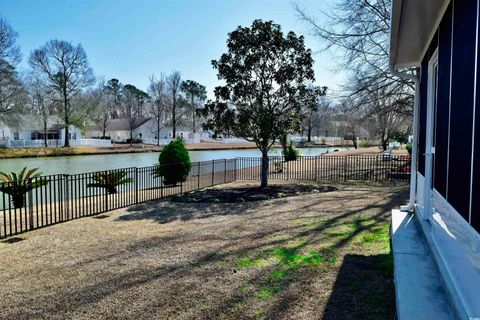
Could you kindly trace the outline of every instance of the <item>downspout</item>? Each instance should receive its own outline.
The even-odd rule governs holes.
[[[412,155],[411,160],[410,190],[409,201],[407,205],[401,206],[400,211],[409,211],[413,210],[415,205],[416,185],[417,170],[418,150],[419,117],[420,105],[420,81],[418,77],[412,74],[409,74],[396,70],[394,66],[390,64],[390,70],[391,74],[395,76],[407,80],[412,80],[415,84],[414,108],[413,127]]]

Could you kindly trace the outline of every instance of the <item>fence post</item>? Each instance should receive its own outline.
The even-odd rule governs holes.
[[[211,185],[213,186],[214,185],[215,171],[215,160],[213,160],[212,163],[212,181]]]
[[[139,194],[139,190],[138,173],[138,167],[135,167],[135,204],[138,204]]]
[[[343,172],[344,170],[344,181],[348,180],[347,179],[347,162],[348,158],[347,157],[349,156],[345,156],[344,159]]]
[[[234,181],[238,180],[237,179],[237,162],[238,158],[235,158],[234,165]]]
[[[201,173],[201,162],[198,162],[198,185],[197,189],[200,189]]]
[[[66,220],[68,220],[69,212],[69,208],[68,204],[69,200],[69,194],[68,177],[69,175],[68,174],[64,174],[63,176],[64,188],[64,208],[63,213],[61,217],[61,221],[65,221],[65,217],[67,217]]]
[[[224,159],[224,183],[226,183],[227,169],[227,159]]]
[[[33,230],[34,228],[34,216],[33,211],[34,213],[33,206],[33,192],[31,189],[28,193],[29,211],[29,224],[30,230]],[[28,182],[31,186],[32,182],[32,178],[30,178]]]

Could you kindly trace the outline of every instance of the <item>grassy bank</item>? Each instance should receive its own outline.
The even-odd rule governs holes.
[[[10,148],[0,149],[0,159],[19,158],[61,156],[87,155],[108,154],[132,153],[153,152],[158,152],[162,150],[162,146],[144,145],[136,144],[132,146],[126,145],[115,145],[111,147],[101,147],[79,146],[74,147],[48,148]],[[210,143],[202,143],[200,144],[195,144],[187,145],[187,150],[209,150],[232,149],[252,149],[256,148],[254,144],[247,143],[243,144],[232,144]]]

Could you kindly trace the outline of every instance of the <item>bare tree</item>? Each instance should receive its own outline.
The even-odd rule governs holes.
[[[106,133],[110,121],[112,116],[112,106],[114,103],[112,98],[107,93],[106,85],[104,80],[99,80],[96,87],[90,93],[90,97],[91,103],[94,107],[92,114],[92,119],[95,123],[96,127],[102,132],[102,139],[106,139]]]
[[[30,105],[33,113],[37,114],[41,116],[43,133],[44,146],[48,148],[48,120],[51,115],[55,113],[55,106],[53,93],[51,89],[46,85],[44,79],[37,73],[32,72],[28,78],[28,89]]]
[[[130,146],[132,146],[134,138],[133,134],[139,123],[142,119],[143,115],[143,106],[150,97],[147,93],[141,90],[130,84],[126,84],[123,88],[123,94],[125,106],[126,114],[125,116],[128,120],[129,125],[130,141]]]
[[[0,18],[0,113],[3,118],[10,116],[22,106],[22,96],[24,92],[22,83],[18,75],[16,68],[21,59],[20,49],[18,45],[16,44],[17,34],[4,18]]]
[[[63,111],[65,131],[65,147],[69,147],[69,126],[71,123],[70,118],[72,111],[70,102],[86,88],[94,82],[93,72],[88,63],[86,53],[81,45],[74,46],[70,42],[58,40],[50,40],[43,46],[33,51],[29,61],[32,69],[44,74],[50,87],[57,93],[57,99],[61,101],[63,107]]]
[[[394,110],[384,107],[391,103],[389,96],[384,96],[382,92],[379,92],[376,99],[372,98],[373,101],[370,106],[365,108],[367,112],[363,119],[365,127],[370,134],[380,140],[381,146],[384,151],[388,149],[388,143],[390,139],[395,133],[399,132],[402,127],[406,122],[405,117],[399,114]]]
[[[402,115],[411,115],[413,109],[414,83],[392,76],[389,70],[389,59],[390,17],[391,0],[339,0],[328,13],[324,13],[322,19],[310,15],[306,9],[297,5],[296,10],[299,16],[309,27],[312,34],[320,39],[324,50],[329,50],[337,59],[339,69],[349,72],[349,79],[345,87],[348,97],[353,99],[355,103],[351,107],[363,108],[375,102],[370,99],[375,96],[375,92],[381,90],[384,95],[389,97],[389,104],[382,104],[382,112],[392,111]]]
[[[328,104],[327,100],[325,99],[325,95],[327,91],[327,87],[324,87],[316,89],[313,86],[310,91],[313,95],[314,94],[318,95],[311,98],[305,100],[307,101],[311,101],[312,105],[304,104],[303,109],[305,116],[304,120],[302,122],[302,136],[305,131],[307,132],[307,142],[310,143],[312,142],[312,134],[315,128],[318,128],[322,123],[323,117],[322,113],[326,111],[325,110]]]
[[[166,78],[167,87],[170,97],[171,104],[170,107],[171,114],[172,134],[172,138],[175,139],[176,137],[176,128],[177,124],[183,113],[179,112],[179,95],[181,88],[181,75],[179,71],[174,71]]]
[[[160,131],[163,125],[163,120],[165,116],[166,106],[166,84],[165,77],[162,72],[157,79],[154,74],[149,77],[150,82],[148,91],[151,97],[151,105],[150,114],[154,117],[156,124],[156,128],[157,146],[160,145]]]

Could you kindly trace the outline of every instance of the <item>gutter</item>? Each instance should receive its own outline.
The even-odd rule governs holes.
[[[401,206],[400,211],[412,211],[415,205],[416,185],[417,168],[418,152],[419,120],[420,102],[420,81],[418,77],[414,75],[401,72],[395,69],[395,68],[391,63],[390,68],[390,73],[393,75],[403,79],[408,80],[414,81],[415,85],[414,107],[413,130],[412,152],[411,165],[410,188],[409,202],[406,206]]]

